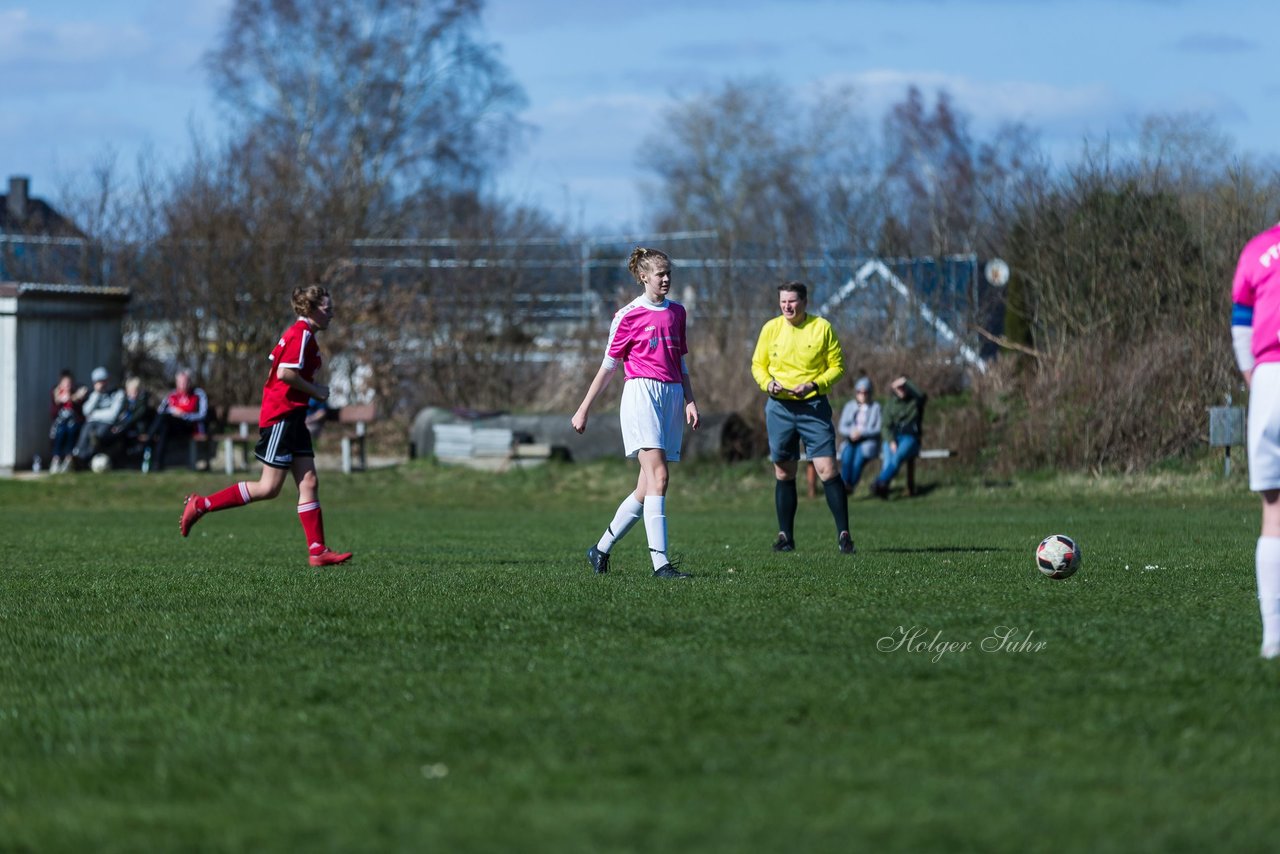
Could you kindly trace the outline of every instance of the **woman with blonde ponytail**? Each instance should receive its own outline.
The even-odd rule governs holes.
[[[604,359],[572,421],[573,428],[580,434],[586,430],[591,406],[608,385],[620,363],[624,368],[625,381],[620,410],[625,455],[639,461],[640,470],[635,490],[624,499],[599,541],[587,550],[588,561],[596,573],[607,573],[612,546],[638,521],[644,518],[654,578],[689,578],[673,566],[668,554],[665,500],[669,477],[669,463],[680,460],[684,423],[696,430],[700,420],[685,359],[687,348],[685,307],[667,298],[671,285],[670,257],[658,250],[638,246],[631,255],[627,266],[644,292],[614,315],[609,332]]]

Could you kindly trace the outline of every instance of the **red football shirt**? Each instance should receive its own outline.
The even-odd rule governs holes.
[[[206,418],[208,409],[206,393],[202,389],[197,388],[185,393],[175,390],[167,396],[162,407],[163,411],[187,421],[202,421]]]
[[[278,378],[277,371],[282,366],[297,370],[307,382],[314,382],[315,375],[321,364],[320,352],[309,321],[301,317],[286,330],[270,355],[270,372],[264,387],[259,426],[266,427],[278,422],[294,410],[306,408],[309,401],[309,395],[288,385]]]

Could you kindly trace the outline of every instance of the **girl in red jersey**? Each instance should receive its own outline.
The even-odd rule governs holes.
[[[279,493],[290,470],[299,489],[298,514],[307,539],[310,565],[321,566],[345,563],[353,554],[335,552],[326,546],[320,507],[313,446],[305,421],[309,399],[328,400],[330,388],[313,380],[322,361],[314,333],[327,329],[335,313],[328,290],[319,285],[294,288],[291,302],[299,317],[284,333],[270,355],[271,369],[264,387],[259,424],[262,435],[254,453],[265,466],[257,483],[239,482],[207,497],[194,494],[188,495],[180,521],[180,532],[185,538],[204,513],[242,506],[254,500],[274,499]]]
[[[70,465],[72,452],[74,448],[84,419],[82,406],[88,392],[84,386],[76,388],[73,373],[68,369],[64,369],[56,386],[52,389],[50,410],[51,424],[49,436],[52,441],[52,453],[50,473],[66,472]]]

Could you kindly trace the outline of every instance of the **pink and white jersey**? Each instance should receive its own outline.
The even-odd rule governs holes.
[[[1280,362],[1280,223],[1252,238],[1245,245],[1241,253],[1233,282],[1232,293],[1233,308],[1232,323],[1234,327],[1252,327],[1252,351],[1257,363]]]
[[[680,383],[684,372],[683,357],[688,351],[686,337],[686,313],[683,306],[668,299],[656,306],[642,295],[617,312],[612,321],[603,367],[613,370],[622,361],[626,379],[647,378],[663,382]]]

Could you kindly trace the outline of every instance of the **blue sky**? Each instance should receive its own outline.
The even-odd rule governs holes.
[[[637,148],[672,103],[715,87],[723,80],[770,76],[803,93],[823,85],[852,84],[870,117],[877,118],[914,83],[929,95],[944,87],[983,137],[1002,121],[1022,121],[1038,129],[1049,151],[1062,159],[1079,152],[1084,138],[1124,140],[1142,115],[1193,111],[1212,116],[1241,152],[1280,159],[1280,33],[1274,0],[1108,0],[786,0],[488,0],[484,31],[530,99],[522,118],[535,132],[496,181],[499,193],[544,207],[568,224],[599,232],[639,227],[646,220]],[[189,126],[217,134],[220,121],[199,59],[215,40],[231,0],[0,0],[0,79],[4,80],[0,126],[0,176],[30,175],[34,195],[54,200],[112,152],[124,167],[142,156],[161,164],[180,162],[190,150]]]

